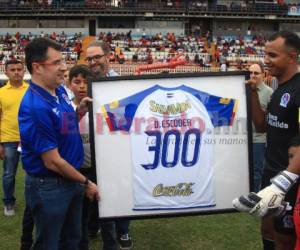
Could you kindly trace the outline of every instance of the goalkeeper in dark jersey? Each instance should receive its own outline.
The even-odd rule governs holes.
[[[267,113],[260,108],[256,88],[250,80],[248,83],[252,90],[251,99],[251,103],[253,114],[252,118],[257,131],[267,133],[266,163],[265,163],[262,181],[263,190],[256,194],[252,193],[238,198],[233,201],[234,207],[240,211],[246,211],[256,215],[262,217],[262,233],[264,249],[283,249],[285,250],[294,249],[295,241],[295,235],[292,217],[292,210],[286,209],[295,204],[297,187],[291,188],[296,181],[298,177],[295,173],[300,173],[300,167],[296,161],[300,156],[295,157],[296,162],[291,165],[288,170],[284,170],[288,164],[288,149],[290,140],[294,137],[299,134],[300,81],[300,77],[297,60],[300,52],[300,38],[294,33],[286,31],[280,31],[270,37],[265,48],[265,62],[269,69],[271,74],[277,78],[279,84],[278,88],[273,94],[267,108]],[[284,210],[290,210],[283,216],[271,217],[266,215],[277,213],[278,214]]]

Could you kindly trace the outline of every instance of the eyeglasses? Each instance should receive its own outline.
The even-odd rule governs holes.
[[[100,54],[96,55],[95,55],[91,57],[86,57],[85,61],[89,62],[96,61],[100,60],[102,57],[106,56],[106,54],[98,55]]]
[[[50,62],[45,62],[47,61],[43,62],[36,62],[42,65],[46,65],[59,66],[64,65],[67,63],[63,60],[57,60]]]
[[[262,72],[253,71],[249,71],[251,76],[251,74],[258,75],[262,73]]]

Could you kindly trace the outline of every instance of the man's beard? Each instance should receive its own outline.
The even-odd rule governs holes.
[[[106,76],[105,71],[106,73],[106,69],[105,65],[101,64],[98,65],[97,64],[95,68],[94,66],[94,70],[93,70],[96,75],[100,77],[104,77]]]

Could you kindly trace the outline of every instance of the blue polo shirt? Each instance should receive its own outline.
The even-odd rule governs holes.
[[[42,161],[41,154],[57,147],[60,156],[77,169],[81,167],[83,160],[83,146],[78,125],[78,119],[65,90],[60,85],[56,90],[56,97],[52,95],[42,88],[30,81],[30,85],[24,96],[20,105],[18,118],[19,122],[20,135],[22,148],[22,159],[23,167],[28,174],[38,176],[52,176],[57,174],[47,169]]]

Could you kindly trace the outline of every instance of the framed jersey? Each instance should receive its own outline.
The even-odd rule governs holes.
[[[90,117],[90,129],[92,153],[92,159],[97,171],[97,181],[101,196],[99,204],[99,218],[125,217],[138,218],[142,217],[167,216],[229,212],[233,211],[231,201],[242,192],[250,192],[250,176],[251,126],[247,113],[247,97],[245,83],[246,73],[236,72],[234,73],[185,74],[103,78],[91,82],[89,91],[93,101]]]

